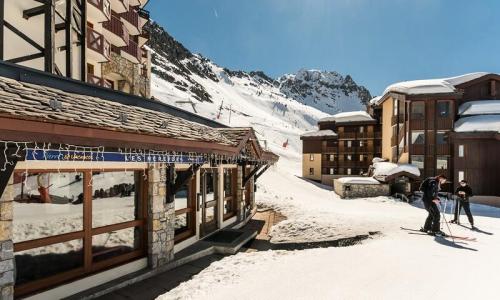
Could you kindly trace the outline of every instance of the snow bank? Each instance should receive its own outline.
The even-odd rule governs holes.
[[[341,177],[343,178],[339,178],[338,181],[345,184],[359,184],[372,185],[376,185],[380,184],[380,182],[371,177]]]
[[[399,173],[400,172],[406,172],[412,174],[416,176],[420,176],[420,171],[418,167],[414,165],[410,164],[399,164],[388,162],[381,161],[379,162],[374,162],[373,166],[374,168],[374,176],[388,176]]]
[[[493,131],[500,132],[500,115],[479,115],[477,116],[473,116],[460,118],[455,124],[454,130],[457,132],[489,132]]]
[[[345,112],[336,114],[330,117],[323,118],[318,121],[322,122],[345,122],[366,121],[370,121],[375,120],[365,111],[354,111],[350,112]]]
[[[467,102],[463,104],[459,107],[458,114],[461,115],[473,115],[496,114],[500,114],[500,100],[479,100],[477,101],[473,101]]]
[[[309,132],[301,135],[301,137],[320,137],[333,136],[337,136],[337,132],[336,134],[333,130],[318,130],[320,131]]]

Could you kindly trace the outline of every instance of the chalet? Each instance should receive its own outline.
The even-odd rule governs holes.
[[[499,148],[494,116],[480,116],[493,113],[484,109],[491,100],[495,104],[500,97],[498,90],[500,82],[500,75],[489,73],[472,73],[455,77],[438,79],[408,81],[394,84],[387,87],[382,96],[375,98],[371,101],[371,110],[381,115],[382,133],[382,157],[394,163],[410,163],[419,167],[422,178],[444,174],[449,178],[452,184],[446,188],[451,189],[458,184],[459,180],[465,179],[472,183],[477,195],[500,196],[500,192],[491,175],[497,167],[496,160],[492,159]]]
[[[143,46],[148,37],[143,27],[149,18],[144,10],[145,0],[72,0],[62,1],[2,0],[0,6],[0,124],[0,298],[60,299],[82,292],[94,287],[136,272],[158,272],[176,261],[179,254],[195,243],[225,229],[243,226],[255,212],[255,182],[279,157],[260,146],[252,128],[230,128],[211,120],[150,99],[150,81],[149,54]]]
[[[380,126],[377,120],[367,113],[363,111],[358,111],[354,112],[341,113],[319,120],[318,125],[319,129],[318,131],[306,133],[301,136],[303,143],[303,177],[330,185],[333,185],[333,179],[346,176],[354,176],[367,173],[374,157],[380,157],[381,153],[381,137]]]

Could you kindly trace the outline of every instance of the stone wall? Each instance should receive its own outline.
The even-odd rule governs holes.
[[[14,285],[14,259],[12,235],[13,204],[12,178],[11,178],[0,200],[0,299],[4,300],[13,299]]]
[[[102,73],[103,77],[113,77],[112,74],[117,74],[121,76],[123,80],[118,85],[118,89],[123,91],[127,85],[130,87],[130,93],[134,95],[142,95],[147,98],[151,98],[150,83],[150,78],[147,76],[143,76],[141,72],[141,65],[132,63],[132,62],[113,52],[111,52],[111,58],[109,62],[102,64]]]
[[[166,203],[166,164],[150,164],[148,178],[149,185],[148,222],[148,260],[151,268],[156,268],[166,264],[174,259],[175,212],[174,203]]]
[[[367,197],[390,196],[390,188],[388,184],[363,184],[343,183],[338,180],[334,180],[334,191],[342,198],[360,198]]]

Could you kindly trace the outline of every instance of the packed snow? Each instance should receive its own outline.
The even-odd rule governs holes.
[[[350,112],[347,112],[339,113],[329,117],[327,117],[320,119],[320,122],[335,122],[339,123],[344,122],[368,121],[373,121],[374,119],[365,111],[354,111]]]
[[[345,184],[361,184],[372,185],[376,185],[380,184],[380,182],[371,177],[341,177],[343,178],[339,178],[338,181]]]
[[[420,171],[418,167],[414,165],[410,164],[398,164],[390,162],[384,161],[378,161],[373,163],[374,172],[373,173],[374,176],[388,176],[402,172],[406,172],[410,174],[412,174],[416,176],[420,176]]]
[[[500,100],[475,100],[477,101],[472,101],[464,103],[459,107],[458,114],[463,116],[468,115],[475,115],[496,114],[500,114]]]
[[[329,130],[321,130],[310,132],[305,133],[300,136],[302,137],[320,137],[333,136],[337,136],[337,135],[333,130]]]
[[[478,115],[476,116],[463,117],[456,121],[454,128],[455,132],[500,132],[500,115]]]

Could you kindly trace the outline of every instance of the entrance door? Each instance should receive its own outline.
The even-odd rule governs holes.
[[[205,169],[202,171],[201,184],[202,199],[201,208],[202,213],[200,221],[200,232],[203,237],[211,233],[217,229],[217,210],[218,188],[218,184],[217,180],[218,174],[216,169]]]

